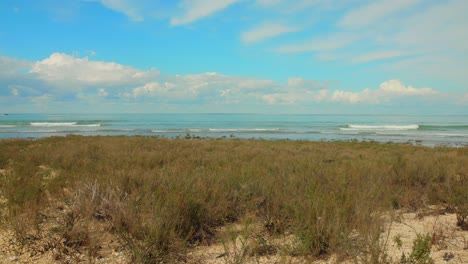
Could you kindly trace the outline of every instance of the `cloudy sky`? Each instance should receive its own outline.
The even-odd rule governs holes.
[[[1,0],[0,5],[0,112],[17,113],[117,113],[121,112],[170,113],[303,113],[338,114],[342,113],[377,114],[468,114],[468,0],[172,0]]]

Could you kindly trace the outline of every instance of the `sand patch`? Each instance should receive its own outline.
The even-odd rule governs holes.
[[[432,244],[430,257],[437,263],[468,263],[468,232],[462,230],[456,225],[457,221],[456,214],[452,214],[446,213],[442,210],[432,207],[425,211],[415,212],[399,213],[394,221],[386,225],[386,232],[388,232],[389,241],[387,247],[389,257],[395,262],[399,260],[404,252],[407,257],[412,252],[413,242],[417,237],[417,235],[429,235]],[[400,249],[394,239],[399,238],[402,245]]]
[[[432,244],[430,257],[437,263],[468,263],[468,232],[462,230],[456,226],[456,214],[448,213],[439,208],[432,207],[418,212],[396,212],[392,222],[388,216],[388,220],[381,238],[387,240],[387,251],[389,263],[399,263],[403,252],[407,257],[411,254],[414,241],[418,235],[429,235]],[[317,259],[301,256],[290,256],[287,249],[293,247],[296,239],[292,234],[283,236],[269,236],[262,229],[262,225],[258,223],[247,226],[243,224],[235,223],[223,227],[218,230],[218,236],[226,239],[207,246],[199,246],[190,250],[187,257],[189,263],[207,263],[211,264],[234,263],[319,263],[323,264],[334,263],[354,263],[354,259],[338,260],[335,255],[327,256],[322,259]],[[255,247],[259,245],[258,239],[264,239],[265,243],[277,249],[272,253],[261,256],[251,254]],[[397,236],[401,241],[401,247],[394,241]],[[225,238],[230,236],[229,240]]]

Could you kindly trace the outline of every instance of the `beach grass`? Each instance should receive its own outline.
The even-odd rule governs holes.
[[[12,139],[0,141],[0,195],[4,202],[0,204],[2,208],[1,225],[12,229],[18,241],[25,245],[41,238],[43,232],[59,237],[55,245],[88,253],[90,260],[97,254],[102,238],[100,232],[112,233],[135,263],[148,263],[185,261],[188,250],[199,245],[207,245],[217,240],[219,228],[249,216],[259,223],[264,237],[294,237],[295,243],[286,250],[272,247],[267,240],[259,237],[251,254],[266,254],[280,251],[293,256],[323,257],[334,254],[343,259],[350,258],[365,262],[379,263],[385,261],[385,249],[384,216],[397,209],[416,210],[431,205],[437,205],[457,213],[459,225],[466,229],[468,218],[468,148],[424,147],[405,144],[388,144],[365,142],[324,142],[221,139],[170,139],[146,137],[93,137],[69,136],[34,140]],[[54,210],[58,210],[53,225],[47,216],[54,215]]]

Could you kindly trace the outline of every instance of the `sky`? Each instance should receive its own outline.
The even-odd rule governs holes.
[[[421,114],[468,115],[468,1],[462,0],[170,0],[1,0],[0,5],[0,113],[270,113],[293,114]]]

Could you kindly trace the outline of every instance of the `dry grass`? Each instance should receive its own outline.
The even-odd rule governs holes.
[[[268,255],[279,250],[263,238],[294,235],[299,242],[286,251],[290,255],[320,257],[335,253],[339,259],[353,258],[363,262],[385,262],[385,244],[382,213],[395,209],[417,210],[428,205],[440,205],[457,213],[459,226],[466,229],[468,214],[468,148],[431,148],[391,144],[341,142],[333,143],[296,141],[165,139],[138,137],[69,137],[37,140],[0,140],[0,198],[5,199],[3,223],[13,228],[18,241],[25,245],[39,238],[40,232],[53,232],[46,228],[45,212],[58,202],[62,202],[65,208],[53,230],[64,249],[85,252],[91,260],[99,255],[100,233],[107,232],[116,236],[135,262],[147,263],[187,261],[187,249],[197,245],[206,245],[216,241],[218,228],[248,215],[254,215],[263,228],[247,255]]]

